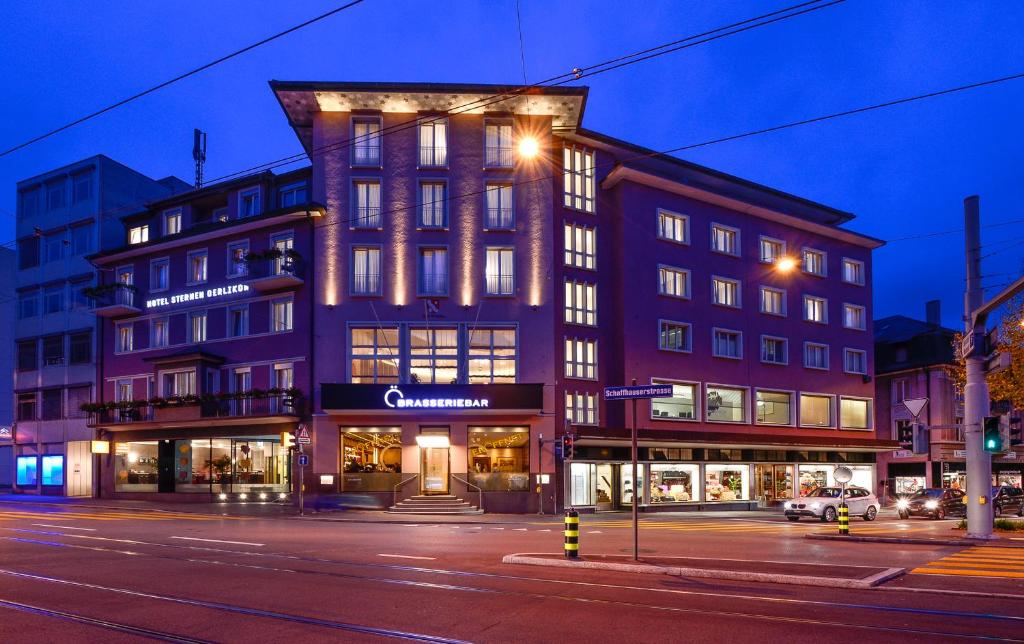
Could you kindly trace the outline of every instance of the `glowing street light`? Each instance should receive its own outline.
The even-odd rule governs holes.
[[[518,147],[519,155],[524,158],[534,158],[539,152],[540,148],[538,140],[531,136],[525,136],[520,138]]]
[[[775,269],[781,273],[788,273],[795,269],[797,265],[796,260],[790,257],[779,257],[775,262]]]

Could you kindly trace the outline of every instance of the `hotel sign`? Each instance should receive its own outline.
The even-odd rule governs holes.
[[[13,439],[13,432],[10,426],[0,426],[0,441],[9,441]]]
[[[543,385],[537,384],[449,385],[426,385],[420,384],[396,385],[331,384],[321,384],[322,406],[325,411],[408,412],[454,412],[539,411],[543,406]]]
[[[146,309],[158,308],[172,305],[213,299],[241,293],[246,293],[250,291],[250,286],[247,284],[234,284],[228,286],[197,290],[181,293],[166,297],[151,298],[146,301]]]

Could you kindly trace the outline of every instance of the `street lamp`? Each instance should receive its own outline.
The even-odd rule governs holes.
[[[540,148],[539,143],[535,137],[531,136],[524,136],[519,139],[518,150],[520,157],[525,158],[534,158],[539,152]]]
[[[775,260],[775,269],[781,273],[788,273],[792,271],[796,268],[797,264],[796,260],[787,256],[782,256]]]

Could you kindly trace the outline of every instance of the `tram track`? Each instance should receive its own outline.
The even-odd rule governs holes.
[[[129,551],[43,540],[10,537],[6,539],[39,545],[109,551],[113,554],[132,554],[193,563],[260,570],[270,573],[304,574],[363,582],[456,592],[510,596],[548,601],[553,599],[584,604],[598,604],[614,607],[699,615],[714,615],[724,618],[741,619],[898,633],[919,636],[1006,641],[1024,641],[1014,638],[974,633],[911,627],[908,623],[898,627],[875,623],[864,623],[847,619],[819,619],[787,616],[761,612],[673,606],[599,597],[590,597],[474,585],[449,583],[329,570],[312,570],[300,567],[243,563],[204,558],[183,558],[151,552]],[[847,602],[838,602],[670,588],[656,588],[574,580],[570,580],[370,562],[351,561],[268,552],[254,552],[199,546],[188,546],[123,539],[110,539],[138,546],[191,550],[225,555],[268,558],[320,565],[388,570],[395,572],[509,582],[557,584],[603,591],[632,591],[658,593],[664,597],[697,597],[755,602],[773,606],[802,606],[818,609],[854,610],[868,618],[869,613],[901,613],[908,617],[978,620],[1017,625],[1024,621],[1022,616]],[[60,536],[79,539],[92,536],[56,533]],[[0,570],[0,574],[17,574],[12,571]]]

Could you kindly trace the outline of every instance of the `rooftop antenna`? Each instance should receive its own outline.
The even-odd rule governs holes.
[[[198,189],[202,187],[203,179],[203,167],[206,160],[207,134],[196,128],[194,131],[194,144],[192,154],[195,164],[195,188]]]

